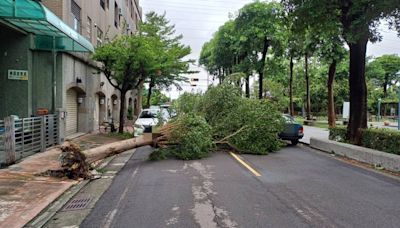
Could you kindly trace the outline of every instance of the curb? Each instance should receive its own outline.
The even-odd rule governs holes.
[[[321,139],[311,138],[310,143],[310,147],[324,152],[331,153],[341,156],[356,160],[357,161],[369,164],[377,167],[381,167],[387,170],[395,172],[400,172],[400,156],[371,149],[353,145],[338,142],[329,140]]]
[[[52,217],[68,203],[70,199],[71,199],[84,187],[91,181],[89,180],[84,180],[86,181],[79,182],[77,185],[73,186],[65,192],[57,199],[54,201],[45,209],[37,216],[27,224],[23,227],[32,228],[40,228],[44,226]]]
[[[49,204],[48,207],[38,214],[37,216],[23,227],[30,228],[41,228],[45,226],[69,201],[73,198],[86,186],[93,180],[84,180],[73,186],[62,194],[59,198]],[[115,155],[110,157],[106,158],[99,164],[94,168],[104,168],[114,160],[118,155]]]

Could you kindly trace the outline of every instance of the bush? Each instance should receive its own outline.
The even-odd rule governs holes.
[[[337,127],[333,128],[329,128],[330,132],[329,137],[330,140],[333,140],[339,142],[347,142],[347,128],[343,127]]]
[[[400,132],[395,131],[387,129],[376,129],[372,128],[370,129],[366,129],[362,130],[361,141],[361,146],[372,149],[384,152],[400,155]],[[342,127],[337,127],[335,128],[330,128],[330,139],[335,141],[342,142],[348,142],[346,137],[347,129]]]
[[[395,131],[387,129],[368,129],[362,131],[362,145],[368,148],[369,148],[389,153],[400,155],[400,132]]]
[[[186,160],[200,159],[208,156],[214,144],[213,144],[211,127],[207,123],[204,118],[195,114],[192,113],[188,114],[184,114],[179,116],[170,123],[171,128],[170,129],[169,143],[172,145],[165,149],[160,149],[153,154],[150,159],[155,160],[164,159],[167,157],[174,157],[179,159]]]

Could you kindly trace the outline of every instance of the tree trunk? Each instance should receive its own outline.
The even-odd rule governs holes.
[[[249,74],[246,78],[246,80],[245,93],[247,98],[250,98],[250,77]]]
[[[147,97],[147,107],[149,108],[151,106],[151,102],[152,90],[154,86],[154,83],[152,78],[149,84],[149,87]]]
[[[331,64],[330,64],[328,76],[328,81],[327,85],[328,89],[328,119],[329,127],[335,127],[336,125],[336,118],[335,105],[334,96],[333,85],[336,72],[336,69],[337,63],[334,59]]]
[[[291,55],[290,60],[290,72],[289,89],[290,105],[290,115],[293,116],[294,116],[294,111],[293,94],[293,69],[294,67],[293,58]]]
[[[305,57],[305,70],[306,88],[306,98],[307,100],[306,104],[307,120],[311,120],[311,105],[310,88],[310,84],[308,70],[308,55],[306,52]]]
[[[122,90],[121,92],[120,103],[120,112],[119,119],[120,117],[119,124],[119,133],[121,133],[121,135],[124,131],[125,118],[126,100],[126,95],[127,91],[126,90]]]
[[[383,95],[385,99],[387,96],[387,85],[389,84],[388,80],[389,82],[388,75],[389,74],[385,74],[384,83],[383,85],[384,95]]]
[[[269,42],[267,38],[265,36],[264,41],[264,45],[262,53],[262,57],[259,72],[259,99],[263,99],[263,89],[264,73],[266,57],[268,50],[269,46]]]
[[[142,110],[143,96],[142,97],[143,91],[143,85],[140,85],[138,88],[138,92],[137,103],[135,109],[135,115],[138,116]]]
[[[110,144],[106,144],[99,147],[82,151],[83,153],[86,157],[86,162],[90,164],[96,161],[103,159],[112,155],[118,154],[125,151],[144,146],[151,145],[153,144],[153,140],[150,133],[150,135],[144,135],[139,137],[126,140],[122,141],[115,142]]]
[[[365,75],[365,62],[367,46],[368,38],[363,38],[354,43],[349,43],[350,53],[350,76],[349,80],[350,92],[350,118],[348,126],[348,137],[351,142],[358,145],[361,143],[361,133],[360,129],[367,129],[367,89]]]

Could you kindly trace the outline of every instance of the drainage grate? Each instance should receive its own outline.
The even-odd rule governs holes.
[[[68,211],[81,210],[85,209],[91,200],[91,198],[84,198],[80,199],[75,199],[71,201],[64,207],[63,211]]]

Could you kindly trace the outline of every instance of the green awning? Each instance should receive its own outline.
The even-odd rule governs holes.
[[[51,50],[55,49],[61,51],[92,52],[94,52],[94,46],[85,38],[66,24],[53,13],[39,2],[32,0],[0,0],[0,20],[15,26],[24,31],[35,34],[35,48],[42,50]],[[55,42],[54,44],[53,38],[55,38]]]

